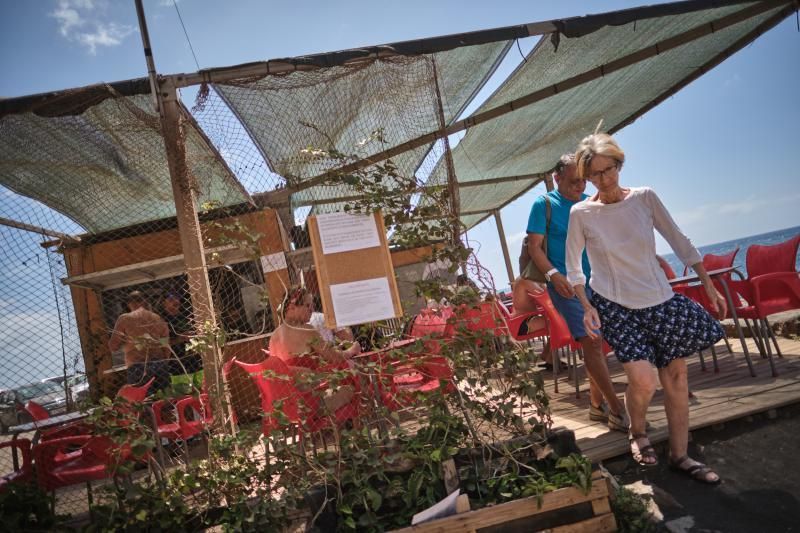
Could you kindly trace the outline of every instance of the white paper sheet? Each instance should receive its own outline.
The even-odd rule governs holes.
[[[430,507],[414,515],[413,514],[411,525],[415,525],[435,519],[442,518],[456,514],[457,510],[457,505],[456,503],[460,494],[460,489],[457,489],[442,500]]]
[[[284,251],[260,257],[263,272],[266,273],[286,269],[287,265],[285,254]]]
[[[332,300],[337,327],[366,323],[381,320],[394,318],[394,310],[388,278],[383,277],[339,284],[330,285]]]
[[[324,254],[329,254],[349,251],[380,246],[380,242],[377,227],[374,216],[370,215],[353,215],[344,213],[317,214],[317,223]]]

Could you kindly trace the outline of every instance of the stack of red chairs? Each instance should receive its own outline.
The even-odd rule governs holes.
[[[747,322],[757,342],[762,356],[768,357],[773,376],[777,375],[770,344],[770,340],[774,344],[777,354],[783,356],[768,320],[768,315],[800,308],[800,279],[796,265],[798,248],[800,247],[800,234],[793,238],[775,245],[752,245],[748,248],[746,257],[747,279],[730,281],[731,288],[745,300],[738,303],[736,309],[738,316],[747,320],[753,320],[755,329]]]

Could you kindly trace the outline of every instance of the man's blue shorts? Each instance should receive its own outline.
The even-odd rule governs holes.
[[[570,298],[566,298],[560,295],[555,289],[551,283],[547,283],[547,288],[551,299],[556,309],[563,317],[572,335],[575,340],[589,336],[583,324],[584,310],[577,296]],[[592,289],[587,285],[585,289],[587,298],[591,301],[592,295]]]

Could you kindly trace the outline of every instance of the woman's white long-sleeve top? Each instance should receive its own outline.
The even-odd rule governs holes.
[[[606,204],[588,199],[573,206],[570,213],[566,250],[567,279],[573,285],[584,285],[586,281],[581,265],[582,251],[586,248],[592,271],[589,283],[591,288],[602,296],[627,308],[638,309],[655,306],[669,300],[674,293],[656,259],[654,228],[665,238],[681,261],[689,267],[701,261],[701,256],[688,237],[683,234],[653,190],[646,187],[631,188],[627,197],[618,203]]]

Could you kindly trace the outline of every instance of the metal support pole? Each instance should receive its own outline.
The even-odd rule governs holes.
[[[501,217],[499,210],[494,210],[493,213],[495,220],[501,246],[509,280],[509,284],[512,284],[514,280],[514,275],[508,247],[504,230]]]

